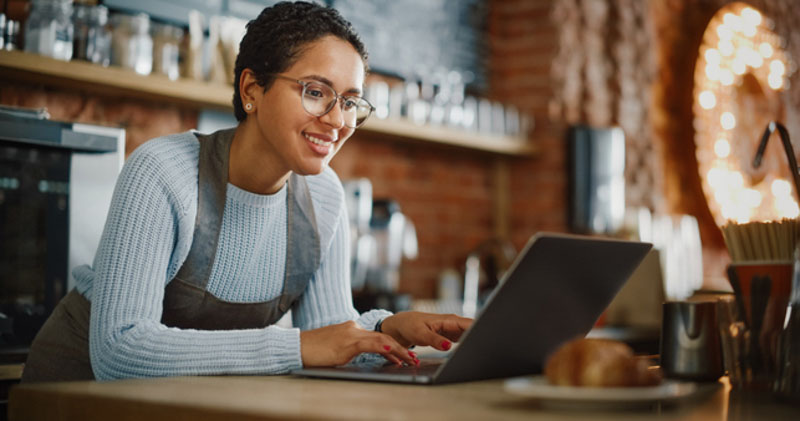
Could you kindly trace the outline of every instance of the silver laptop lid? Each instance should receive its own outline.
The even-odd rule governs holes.
[[[649,243],[541,232],[531,238],[460,342],[459,346],[433,378],[433,383],[444,383],[523,375],[540,372],[547,356],[561,344],[573,338],[585,336],[652,247]]]
[[[349,366],[326,368],[308,368],[291,372],[301,376],[373,381],[436,384],[524,375],[541,371],[545,358],[562,343],[573,338],[586,335],[599,317],[644,258],[653,245],[647,243],[541,232],[532,237],[516,259],[470,328],[462,337],[459,344],[433,374],[413,367],[398,368]]]

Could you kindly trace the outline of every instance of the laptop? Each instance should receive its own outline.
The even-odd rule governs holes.
[[[471,326],[462,336],[457,346],[444,359],[422,359],[419,366],[399,366],[383,361],[377,364],[353,365],[325,368],[307,368],[294,370],[291,374],[307,377],[425,384],[440,384],[517,376],[540,373],[547,357],[562,344],[577,337],[585,336],[652,247],[650,243],[553,233],[538,233],[530,239],[500,282]]]

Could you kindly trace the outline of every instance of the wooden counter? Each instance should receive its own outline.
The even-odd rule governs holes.
[[[497,380],[437,386],[397,385],[374,383],[307,379],[285,376],[268,377],[192,377],[131,380],[112,382],[81,382],[16,386],[11,392],[9,419],[13,421],[65,420],[148,420],[275,420],[279,419],[316,420],[492,420],[575,420],[589,418],[603,420],[651,420],[655,417],[678,420],[756,420],[760,421],[800,419],[800,408],[775,402],[768,396],[732,394],[726,382],[704,395],[674,406],[654,405],[636,410],[548,409],[538,401],[504,392],[502,380]]]

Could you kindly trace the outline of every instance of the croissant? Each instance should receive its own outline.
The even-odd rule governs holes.
[[[588,339],[584,338],[568,342],[555,351],[547,360],[544,372],[550,384],[565,386],[622,387],[649,386],[660,384],[662,376],[659,369],[651,369],[647,360],[634,357],[632,348],[622,342],[603,339]]]

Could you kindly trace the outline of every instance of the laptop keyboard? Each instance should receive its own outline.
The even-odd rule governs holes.
[[[420,366],[415,366],[407,365],[401,366],[388,362],[379,368],[371,371],[381,373],[393,373],[411,375],[423,375],[430,376],[434,374],[442,364],[442,360],[424,360],[420,360]]]

